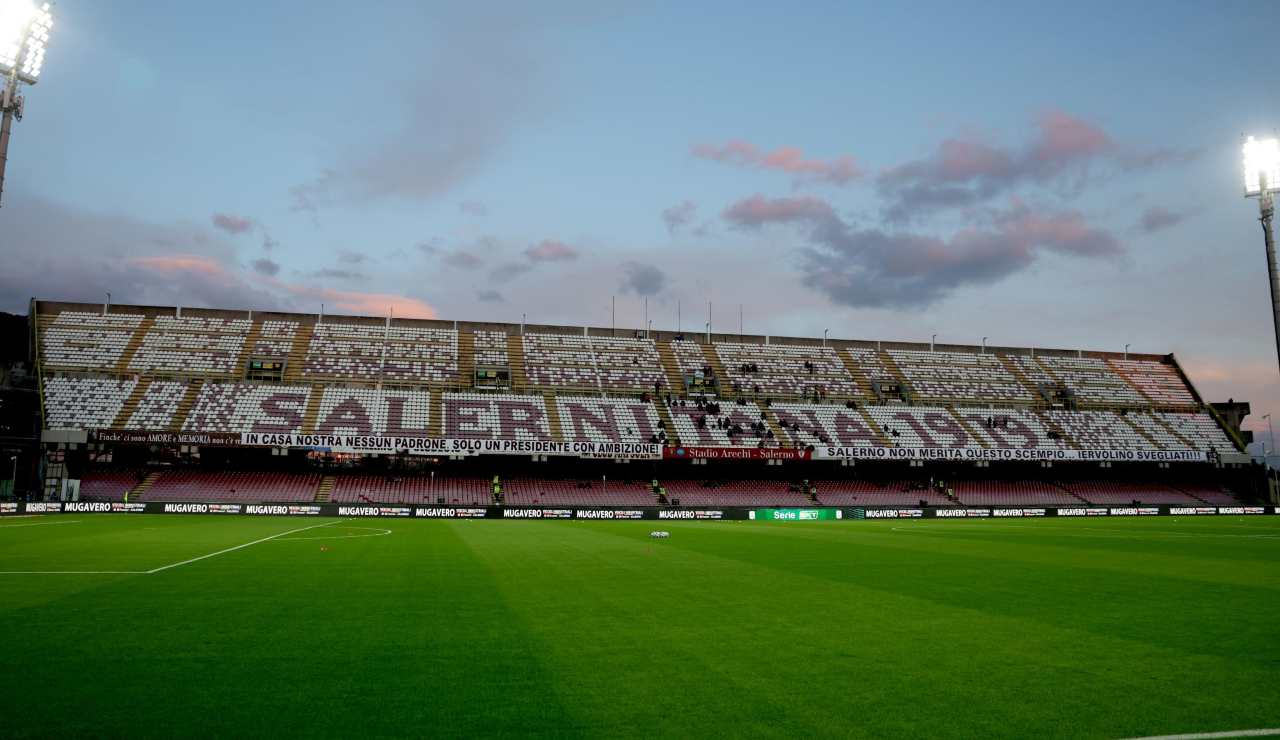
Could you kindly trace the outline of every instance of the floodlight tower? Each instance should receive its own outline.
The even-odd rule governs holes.
[[[0,196],[3,192],[3,183],[12,121],[22,119],[25,98],[18,93],[20,83],[34,85],[38,81],[52,24],[51,4],[36,5],[32,0],[0,0],[0,74],[4,74],[4,86],[0,96]]]
[[[1259,220],[1262,226],[1268,265],[1278,360],[1280,360],[1280,271],[1278,271],[1272,224],[1274,213],[1274,193],[1280,192],[1280,139],[1275,138],[1259,140],[1249,136],[1243,145],[1243,153],[1245,184],[1245,197],[1258,197],[1260,212]]]

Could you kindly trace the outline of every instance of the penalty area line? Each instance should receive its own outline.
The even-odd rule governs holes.
[[[123,575],[128,574],[133,575],[149,573],[146,571],[0,571],[0,575],[103,575],[107,574],[116,575]]]
[[[150,570],[136,571],[0,571],[0,575],[149,575],[242,549],[289,535],[313,529],[329,526],[351,520],[347,519],[299,528],[276,534],[200,556],[158,567]]]
[[[238,550],[289,535],[318,528],[331,526],[340,522],[335,521],[291,530],[273,535],[197,557],[166,565],[142,572],[146,574],[153,574]]]
[[[0,525],[0,529],[45,526],[67,524],[76,524],[81,523],[81,520],[61,520],[59,521],[51,521],[15,524],[6,524]]]

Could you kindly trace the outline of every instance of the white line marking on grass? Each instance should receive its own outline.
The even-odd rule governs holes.
[[[336,524],[349,520],[341,520],[291,530],[201,556],[143,571],[0,571],[0,575],[137,575],[148,575],[153,574],[248,547],[253,545],[283,537],[287,535]],[[70,520],[72,521],[52,522],[47,523],[77,523],[81,520]],[[9,525],[13,526],[36,526],[34,525]]]
[[[76,575],[124,574],[145,574],[149,571],[0,571],[0,575],[24,575],[28,574],[47,575],[59,574]]]
[[[1220,738],[1235,738],[1280,736],[1280,728],[1269,728],[1267,729],[1258,729],[1231,731],[1151,736],[1139,738],[1130,738],[1126,740],[1212,740]]]
[[[81,520],[62,520],[60,521],[54,521],[31,523],[4,525],[0,525],[0,529],[53,525],[64,524],[76,524],[81,523]]]
[[[373,534],[338,535],[314,537],[280,537],[273,541],[281,542],[296,541],[319,540],[329,540],[349,538],[362,538],[384,536],[391,535],[393,530],[377,528],[348,526],[341,528],[349,530],[356,529],[374,532]]]
[[[148,574],[153,574],[227,553],[242,549],[288,535],[313,529],[330,526],[340,522],[329,522],[322,524],[314,525],[287,531],[204,555],[152,569],[144,572]]]

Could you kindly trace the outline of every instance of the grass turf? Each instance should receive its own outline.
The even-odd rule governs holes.
[[[0,574],[0,615],[6,626],[0,680],[11,698],[0,712],[0,735],[67,737],[208,735],[325,736],[710,736],[1111,737],[1280,726],[1280,573],[1280,517],[798,523],[364,520],[66,515],[0,521],[0,570],[146,571],[302,527],[317,527],[151,574]],[[672,532],[669,541],[648,538],[655,525]]]

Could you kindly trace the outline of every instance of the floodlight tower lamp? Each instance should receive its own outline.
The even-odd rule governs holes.
[[[40,77],[50,32],[53,24],[51,4],[47,3],[38,6],[29,0],[0,0],[0,74],[4,75],[4,86],[0,93],[0,197],[2,195],[9,140],[13,121],[22,119],[24,108],[24,97],[18,93],[20,83],[35,85]]]
[[[1258,140],[1251,136],[1247,138],[1242,147],[1244,170],[1245,198],[1257,197],[1259,202],[1259,220],[1262,227],[1267,258],[1272,302],[1274,327],[1278,361],[1280,361],[1280,273],[1277,264],[1272,223],[1274,215],[1274,193],[1280,192],[1280,139],[1274,138]]]

